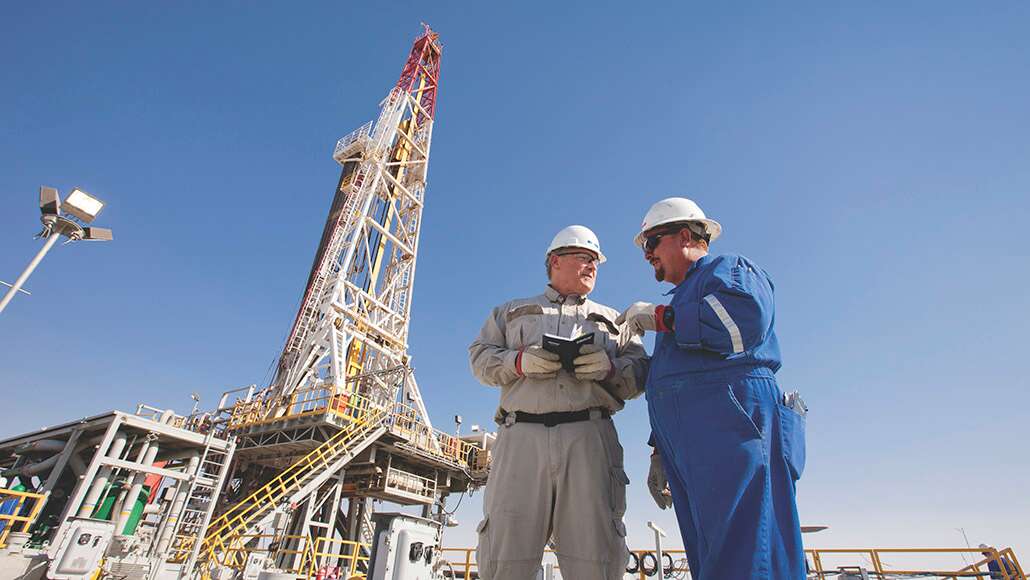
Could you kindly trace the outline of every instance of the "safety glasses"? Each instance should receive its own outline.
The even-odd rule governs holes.
[[[582,264],[592,264],[596,267],[600,262],[598,258],[588,253],[582,252],[572,252],[568,253],[557,254],[560,256],[566,256],[571,257]]]
[[[658,232],[644,238],[644,250],[648,252],[653,252],[660,243],[661,239],[666,236],[677,233],[684,228],[675,228],[677,229],[666,230]]]

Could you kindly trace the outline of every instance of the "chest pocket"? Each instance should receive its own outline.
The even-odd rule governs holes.
[[[539,343],[542,335],[542,326],[544,312],[542,306],[535,304],[525,304],[511,307],[505,315],[506,331],[506,340],[508,348],[519,349]]]

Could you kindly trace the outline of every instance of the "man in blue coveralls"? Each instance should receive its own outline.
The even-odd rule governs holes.
[[[673,503],[694,580],[738,580],[751,579],[804,580],[805,564],[794,487],[804,467],[804,416],[786,405],[774,375],[782,363],[774,325],[773,285],[766,272],[740,254],[708,255],[708,246],[721,234],[721,224],[708,218],[692,200],[671,197],[655,204],[648,212],[635,240],[654,269],[656,279],[674,284],[669,305],[636,302],[617,319],[639,334],[649,329],[657,333],[646,389],[654,448],[648,484],[661,509]]]

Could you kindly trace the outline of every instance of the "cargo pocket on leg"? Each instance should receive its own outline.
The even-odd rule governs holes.
[[[792,477],[795,481],[800,479],[805,467],[806,453],[805,433],[806,429],[806,417],[783,405],[778,406],[783,455]]]
[[[614,517],[620,520],[625,513],[627,508],[626,503],[626,487],[629,483],[629,479],[622,466],[610,468],[610,496],[611,500],[610,503]]]
[[[489,517],[485,516],[483,520],[477,525],[478,542],[476,553],[476,567],[481,578],[488,579],[493,577],[496,567],[496,556],[491,552],[492,548],[489,536]]]
[[[625,524],[620,517],[612,518],[613,532],[610,559],[606,567],[608,575],[605,579],[620,579],[624,577],[629,560],[629,551],[626,542],[626,537],[627,533]]]

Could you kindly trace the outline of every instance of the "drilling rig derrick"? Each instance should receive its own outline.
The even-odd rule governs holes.
[[[114,411],[0,441],[0,476],[11,489],[0,489],[0,501],[15,511],[0,516],[0,577],[37,578],[43,571],[55,578],[79,578],[100,568],[118,577],[143,580],[179,578],[252,578],[258,571],[307,578],[326,566],[354,575],[367,573],[375,501],[420,507],[428,529],[441,529],[445,497],[484,483],[488,459],[487,436],[462,438],[434,429],[409,362],[408,337],[426,181],[440,75],[441,45],[428,25],[414,43],[397,82],[381,102],[378,117],[337,141],[333,154],[341,172],[302,298],[270,384],[261,390],[254,385],[225,393],[215,410],[182,416],[141,404],[134,413]]]

